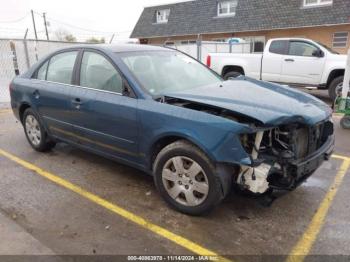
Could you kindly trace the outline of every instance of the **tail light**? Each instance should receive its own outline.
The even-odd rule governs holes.
[[[206,65],[209,67],[211,67],[211,57],[212,56],[208,55],[206,61]]]

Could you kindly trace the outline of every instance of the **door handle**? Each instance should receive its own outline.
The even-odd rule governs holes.
[[[39,99],[40,97],[40,92],[37,90],[36,89],[33,93],[33,95],[35,99]]]
[[[76,98],[72,100],[72,104],[74,104],[76,109],[80,109],[80,107],[82,104],[82,102],[80,98]]]
[[[286,62],[294,62],[294,59],[285,59]]]

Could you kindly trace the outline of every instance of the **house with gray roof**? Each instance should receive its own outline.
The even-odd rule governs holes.
[[[227,41],[232,38],[240,38],[253,43],[255,47],[253,51],[259,52],[268,39],[279,37],[304,37],[318,41],[336,50],[341,53],[345,53],[349,47],[350,17],[350,0],[193,0],[148,7],[145,7],[130,37],[137,38],[144,44],[156,44],[193,43],[198,39],[213,41]]]

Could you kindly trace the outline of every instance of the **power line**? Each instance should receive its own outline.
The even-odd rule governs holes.
[[[93,30],[91,29],[85,28],[78,26],[76,26],[72,24],[61,21],[57,19],[52,18],[48,16],[46,16],[47,20],[49,21],[53,21],[60,24],[83,31],[96,33],[107,34],[111,34],[118,33],[116,34],[128,33],[132,31],[132,30],[118,32],[106,31]],[[43,17],[42,14],[38,13],[34,11],[34,13],[35,13],[40,16]]]
[[[14,23],[19,22],[25,19],[29,14],[28,12],[22,17],[14,20],[4,21],[0,21],[0,23]]]
[[[2,27],[1,25],[0,30],[4,30],[17,31],[25,31],[25,29],[18,28],[14,28]]]

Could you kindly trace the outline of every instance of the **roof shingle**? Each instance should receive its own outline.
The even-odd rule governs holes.
[[[160,6],[146,7],[143,11],[131,35],[132,38],[143,38],[192,35],[208,33],[242,32],[247,31],[254,31],[291,28],[308,27],[325,25],[346,24],[350,24],[350,0],[333,0],[333,5],[309,8],[303,8],[303,0],[238,0],[238,4],[235,16],[227,17],[217,17],[217,0],[196,0],[194,1],[184,2]],[[157,10],[164,9],[170,8],[170,14],[168,23],[160,24],[155,24],[155,14]]]

